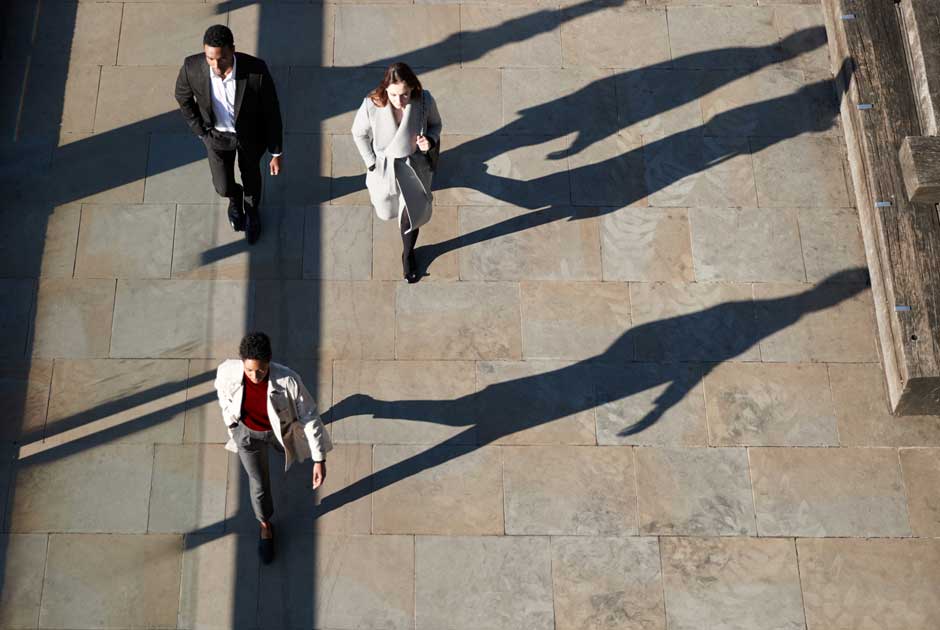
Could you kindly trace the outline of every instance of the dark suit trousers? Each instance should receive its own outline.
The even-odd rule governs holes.
[[[264,148],[243,147],[240,143],[236,150],[218,149],[218,143],[214,137],[207,135],[204,139],[214,188],[220,196],[230,198],[240,201],[239,196],[244,193],[244,210],[257,209],[260,203],[262,184],[260,162],[265,150]],[[234,166],[237,161],[241,177],[242,185],[235,183]],[[213,130],[212,134],[217,136],[222,134]]]

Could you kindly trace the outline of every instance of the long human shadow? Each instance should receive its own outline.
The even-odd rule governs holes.
[[[707,137],[705,133],[709,127],[728,128],[742,121],[760,121],[780,112],[798,111],[810,96],[830,90],[836,99],[841,98],[836,82],[826,79],[802,87],[791,94],[747,105],[721,113],[701,126],[676,133],[599,162],[553,173],[526,181],[491,173],[475,148],[463,145],[444,153],[441,164],[447,164],[447,186],[473,186],[506,203],[533,210],[439,242],[419,247],[416,251],[422,273],[426,274],[433,261],[446,253],[562,220],[574,221],[619,211],[686,178],[706,171],[738,157],[756,154],[778,143],[802,134],[824,132],[834,127],[839,113],[834,102],[829,108],[819,108],[818,115],[794,123],[787,134],[740,137]],[[583,195],[587,200],[580,203],[566,202],[558,197],[570,190],[572,195]],[[847,62],[842,72],[850,72]]]
[[[771,45],[751,47],[728,47],[687,54],[674,59],[604,76],[571,93],[519,111],[517,118],[496,130],[449,149],[445,145],[435,187],[439,190],[461,185],[497,196],[487,186],[461,175],[466,167],[476,164],[475,173],[482,163],[513,150],[572,136],[569,146],[549,153],[546,158],[551,161],[572,157],[625,129],[694,102],[728,84],[765,68],[786,62],[827,44],[825,30],[820,27],[810,27],[796,32]],[[336,198],[363,189],[362,176],[333,177],[332,197]],[[802,97],[832,101],[831,85],[820,82],[801,91]],[[723,59],[742,59],[740,63],[730,68],[714,68]],[[327,112],[328,117],[343,113],[349,109],[337,107],[334,101],[334,108]],[[794,128],[784,125],[778,132],[789,133]],[[349,95],[351,103],[359,95]],[[337,73],[348,69],[338,68]]]
[[[550,371],[491,384],[480,391],[451,400],[378,400],[363,394],[355,394],[334,405],[330,412],[333,425],[346,419],[377,423],[397,419],[430,423],[464,429],[422,452],[376,472],[323,499],[316,512],[317,517],[500,439],[665,386],[665,390],[655,398],[652,408],[639,418],[628,422],[613,436],[609,436],[610,443],[642,443],[630,438],[655,425],[717,366],[751,351],[762,341],[799,321],[802,317],[834,307],[863,291],[866,285],[856,282],[865,269],[846,269],[801,293],[780,298],[725,302],[699,311],[642,324],[627,330],[601,354]]]

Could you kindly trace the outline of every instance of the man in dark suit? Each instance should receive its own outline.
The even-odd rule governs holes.
[[[213,25],[204,34],[204,53],[189,56],[185,59],[176,83],[175,96],[185,121],[206,146],[213,183],[218,194],[229,199],[228,217],[234,231],[244,230],[249,243],[255,243],[261,232],[259,209],[262,183],[260,161],[266,149],[272,156],[269,166],[270,175],[278,175],[282,165],[282,123],[278,99],[270,72],[263,61],[247,54],[235,52],[234,38],[230,29],[223,25]],[[234,178],[234,165],[237,160],[243,185],[238,185]]]

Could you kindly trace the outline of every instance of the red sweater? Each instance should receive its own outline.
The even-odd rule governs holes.
[[[254,383],[244,375],[243,379],[244,391],[242,403],[242,422],[250,429],[257,431],[268,431],[272,429],[268,415],[267,406],[268,377],[257,384]]]

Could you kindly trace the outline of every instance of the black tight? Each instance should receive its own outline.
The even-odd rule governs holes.
[[[406,210],[400,220],[403,248],[402,259],[404,275],[415,271],[416,262],[414,254],[414,250],[420,229],[416,229],[406,234],[406,232],[410,227],[410,221]]]

